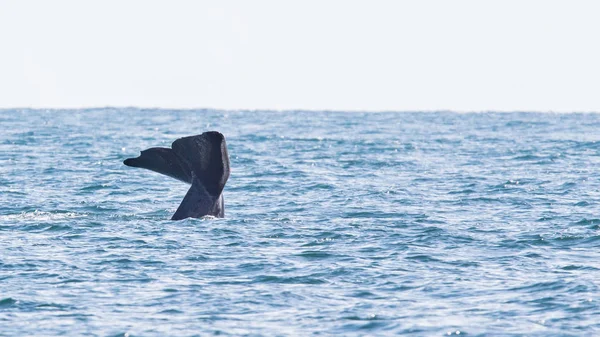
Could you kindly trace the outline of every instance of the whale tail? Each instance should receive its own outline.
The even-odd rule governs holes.
[[[183,158],[171,149],[170,148],[150,148],[141,152],[140,157],[126,159],[123,163],[128,166],[148,169],[171,177],[190,184],[192,183],[192,169],[188,161]]]
[[[217,217],[224,217],[223,195],[221,194],[217,196],[210,194],[205,187],[192,171],[192,184],[178,208],[170,220],[179,220],[191,217],[199,217],[198,214],[207,215],[211,215]]]
[[[224,212],[222,192],[230,174],[229,159],[225,139],[221,132],[211,131],[199,135],[180,138],[172,143],[171,148],[152,148],[142,151],[139,157],[126,159],[123,163],[128,166],[148,169],[174,178],[192,185],[181,203],[172,219],[177,220],[189,217],[200,217],[206,215],[224,217]]]

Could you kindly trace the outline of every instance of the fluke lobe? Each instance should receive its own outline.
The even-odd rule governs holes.
[[[198,135],[180,138],[172,142],[171,149],[156,147],[141,151],[140,157],[125,159],[124,164],[128,166],[148,169],[174,178],[192,185],[191,186],[171,220],[180,220],[190,217],[197,218],[207,215],[218,217],[224,217],[224,201],[222,193],[224,187],[230,174],[230,164],[225,139],[221,133],[214,131],[210,131]]]

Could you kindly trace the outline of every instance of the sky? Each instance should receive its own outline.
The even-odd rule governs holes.
[[[243,1],[61,0],[0,0],[0,107],[66,108],[128,106],[174,108],[347,110],[376,111],[454,110],[459,111],[600,111],[600,1],[505,0],[499,1],[432,0],[404,1],[364,0]]]

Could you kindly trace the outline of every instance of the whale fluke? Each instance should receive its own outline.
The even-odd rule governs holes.
[[[229,159],[225,139],[221,132],[211,131],[199,135],[180,138],[172,143],[171,148],[150,148],[141,152],[140,157],[125,159],[124,164],[128,166],[148,169],[174,178],[192,185],[171,220],[178,220],[190,217],[198,218],[207,215],[218,217],[224,217],[224,201],[222,192],[230,173]]]

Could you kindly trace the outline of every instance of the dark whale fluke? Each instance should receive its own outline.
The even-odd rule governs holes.
[[[180,138],[172,143],[171,148],[152,148],[142,151],[140,157],[125,159],[124,164],[128,166],[148,169],[174,178],[190,184],[191,186],[171,220],[179,220],[190,217],[197,218],[207,215],[218,217],[224,217],[224,202],[222,192],[230,173],[230,164],[225,139],[221,132],[211,131],[199,135]]]

